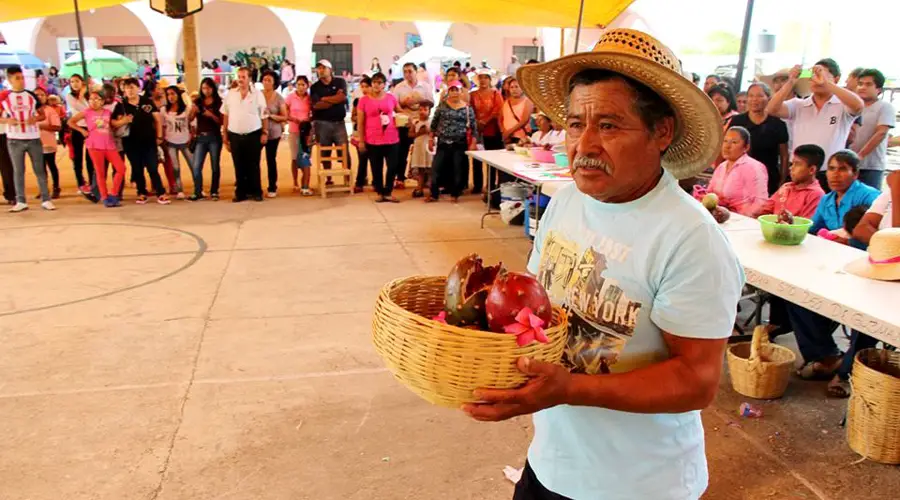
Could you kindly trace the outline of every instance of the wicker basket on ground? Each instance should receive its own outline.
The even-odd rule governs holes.
[[[780,398],[785,392],[797,356],[790,349],[768,342],[768,325],[760,325],[755,328],[750,343],[738,343],[729,347],[727,353],[727,359],[732,385],[735,391],[743,395],[757,399],[773,399]]]
[[[851,381],[852,387],[848,410],[847,425],[847,436],[850,448],[865,458],[881,463],[890,464],[900,464],[900,353],[879,349],[865,349],[856,354],[852,370]]]
[[[473,391],[478,388],[515,388],[525,383],[527,379],[516,367],[516,359],[524,356],[546,362],[559,363],[565,346],[567,333],[567,316],[561,309],[555,307],[551,324],[545,331],[550,342],[546,344],[534,342],[524,347],[518,346],[514,335],[472,330],[447,325],[432,319],[443,310],[446,277],[414,276],[393,281],[384,286],[377,300],[373,325],[373,340],[375,348],[395,378],[421,397],[432,403],[451,408],[458,408],[465,403],[474,402]]]

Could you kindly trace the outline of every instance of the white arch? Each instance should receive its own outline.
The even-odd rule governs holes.
[[[268,9],[275,14],[277,18],[281,20],[288,32],[294,47],[294,64],[297,69],[297,73],[309,76],[309,70],[312,66],[311,56],[313,43],[316,32],[327,15],[319,13],[269,6]]]
[[[177,46],[182,27],[181,20],[172,19],[151,9],[148,1],[136,1],[122,5],[137,17],[144,25],[148,31],[154,43],[161,74],[166,75],[177,74],[176,64],[177,60]]]
[[[40,17],[0,23],[0,31],[3,35],[7,45],[15,49],[19,49],[34,53],[36,49],[37,38],[45,18]]]

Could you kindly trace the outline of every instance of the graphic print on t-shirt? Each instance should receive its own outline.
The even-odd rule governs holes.
[[[550,231],[547,236],[543,248],[538,279],[548,292],[567,311],[569,320],[568,340],[566,350],[566,361],[574,371],[592,374],[610,372],[610,366],[616,363],[625,345],[633,336],[642,304],[629,298],[616,280],[606,276],[610,260],[622,262],[630,255],[630,248],[606,238],[601,238],[599,244],[582,252],[578,245],[565,239],[558,232]]]

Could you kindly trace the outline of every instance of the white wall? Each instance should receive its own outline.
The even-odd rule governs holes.
[[[152,45],[152,40],[148,32],[140,20],[121,5],[107,8],[96,9],[93,14],[87,11],[81,13],[81,18],[84,36],[96,38],[99,46],[108,45]],[[35,54],[43,60],[49,60],[55,65],[59,65],[57,45],[56,38],[61,37],[77,37],[77,31],[74,14],[63,14],[47,18],[42,25],[37,38]]]
[[[533,27],[511,26],[476,24],[453,24],[450,30],[453,37],[453,46],[458,49],[471,54],[473,65],[478,65],[482,59],[486,59],[492,68],[505,68],[510,60],[513,45],[531,45],[534,37],[540,37],[540,29]]]
[[[214,58],[219,58],[224,52],[231,55],[240,50],[248,51],[253,47],[265,47],[267,50],[272,47],[286,47],[288,60],[295,60],[292,41],[288,32],[281,20],[270,10],[262,6],[219,1],[206,4],[197,16],[198,34],[198,46],[201,60],[210,61]],[[183,44],[179,39],[177,59],[183,58]]]
[[[368,70],[373,57],[377,57],[381,63],[382,69],[386,72],[391,64],[394,55],[404,55],[405,49],[406,33],[418,34],[417,29],[413,23],[405,22],[389,22],[353,19],[339,17],[328,16],[323,21],[316,33],[315,43],[325,43],[326,36],[330,35],[333,43],[354,43],[354,73],[362,73]]]

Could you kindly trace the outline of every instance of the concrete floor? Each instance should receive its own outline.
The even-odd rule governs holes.
[[[521,269],[530,246],[519,228],[505,227],[495,218],[479,231],[480,203],[474,199],[426,206],[401,193],[403,203],[375,205],[369,196],[299,199],[282,190],[282,198],[262,203],[201,202],[103,209],[70,194],[59,201],[56,213],[33,210],[19,215],[0,214],[0,472],[0,499],[274,499],[510,499],[513,486],[501,475],[504,465],[522,466],[531,430],[528,418],[493,425],[477,423],[456,412],[424,403],[390,378],[369,341],[372,308],[380,285],[403,274],[445,274],[457,258],[471,251]],[[887,499],[900,491],[898,468],[857,461],[838,426],[846,403],[824,399],[822,384],[793,382],[784,400],[762,404],[766,415],[760,420],[739,419],[735,412],[742,401],[724,378],[717,402],[704,413],[711,478],[707,499]],[[231,186],[230,166],[225,167],[224,187]]]

